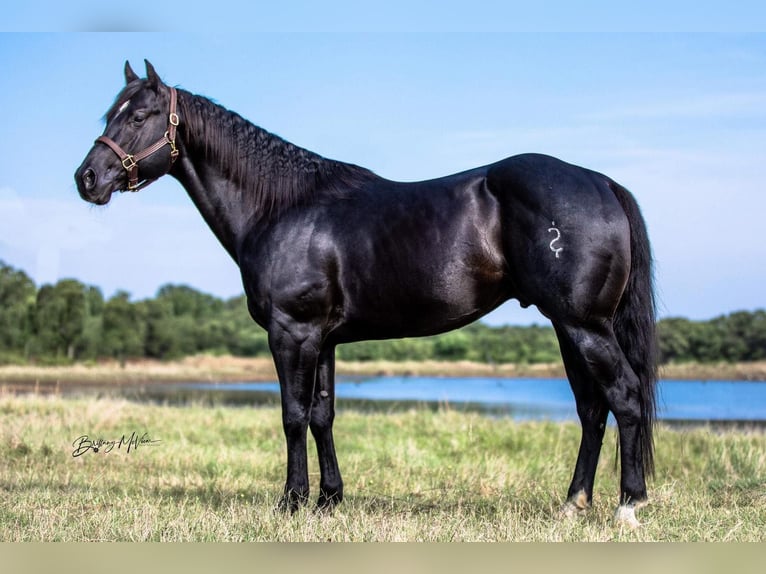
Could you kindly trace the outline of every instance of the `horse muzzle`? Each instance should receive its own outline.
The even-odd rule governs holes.
[[[110,201],[112,193],[119,188],[119,183],[115,181],[110,181],[102,175],[94,168],[84,163],[75,173],[75,180],[80,197],[86,201],[98,205],[105,205]]]

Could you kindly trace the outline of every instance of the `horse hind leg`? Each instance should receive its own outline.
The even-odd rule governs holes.
[[[566,501],[561,510],[561,515],[568,518],[584,515],[591,506],[596,472],[609,410],[604,396],[591,379],[587,376],[586,370],[580,362],[577,349],[572,347],[568,338],[562,333],[559,337],[564,364],[576,402],[578,415],[582,430],[580,445],[573,477],[568,492]]]
[[[558,325],[556,329],[570,364],[578,369],[573,388],[585,377],[589,379],[594,390],[593,396],[601,394],[607,407],[614,415],[618,426],[621,464],[620,501],[615,517],[618,522],[633,528],[639,526],[634,512],[646,503],[647,495],[641,441],[642,418],[639,381],[617,341],[610,323],[584,326]],[[569,495],[577,497],[580,485],[593,487],[588,480],[592,467],[595,474],[595,453],[586,446],[586,452],[579,458]],[[587,432],[583,427],[583,443],[593,442],[595,438],[603,436],[603,430],[596,427]],[[588,418],[586,409],[582,409],[591,428],[606,415],[599,409],[597,417]]]

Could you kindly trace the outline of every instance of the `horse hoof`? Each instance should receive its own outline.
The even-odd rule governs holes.
[[[308,495],[300,495],[292,491],[291,492],[282,496],[279,501],[276,509],[278,512],[285,513],[294,514],[303,506],[305,506],[308,500]]]
[[[569,520],[581,517],[584,517],[587,513],[588,508],[582,508],[570,501],[565,502],[559,510],[559,518]]]
[[[567,500],[560,509],[559,514],[562,519],[570,519],[585,516],[590,507],[590,505],[584,492],[579,492],[579,493]]]
[[[274,514],[293,514],[298,510],[299,506],[293,502],[291,502],[288,498],[283,496],[279,500],[274,510]]]
[[[318,499],[315,507],[317,512],[325,512],[329,513],[333,511],[340,503],[342,499],[342,494],[326,495],[325,493],[321,493]]]
[[[618,506],[615,515],[615,522],[618,526],[625,527],[631,530],[635,530],[641,526],[641,524],[636,517],[635,510],[646,504],[647,503],[623,505]]]

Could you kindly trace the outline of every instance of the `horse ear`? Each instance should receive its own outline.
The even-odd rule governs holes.
[[[147,60],[145,60],[146,69],[149,86],[156,90],[162,83],[159,77],[151,63]]]
[[[139,79],[138,75],[134,72],[130,65],[129,61],[126,60],[124,70],[126,85],[134,81]]]

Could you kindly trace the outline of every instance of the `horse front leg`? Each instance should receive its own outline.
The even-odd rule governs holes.
[[[317,507],[321,509],[330,508],[340,503],[343,497],[343,484],[336,456],[332,430],[335,414],[335,357],[334,346],[322,350],[319,357],[310,422],[310,428],[316,443],[320,469],[320,491]]]
[[[309,499],[309,483],[307,461],[307,431],[311,417],[312,405],[319,352],[318,337],[307,336],[305,329],[292,329],[288,331],[280,326],[269,330],[269,343],[276,367],[280,385],[283,427],[287,445],[287,475],[283,494],[279,505],[280,509],[294,512]]]

